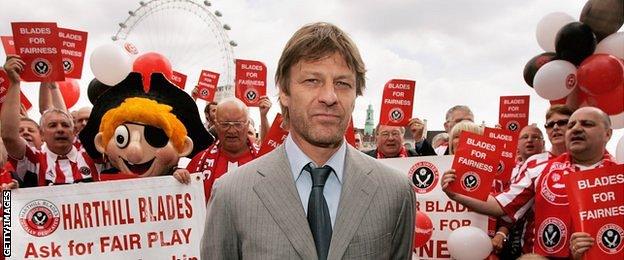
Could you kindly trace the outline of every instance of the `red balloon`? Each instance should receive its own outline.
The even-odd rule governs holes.
[[[416,223],[414,233],[415,231],[415,237],[413,245],[414,249],[415,250],[420,247],[425,245],[431,238],[433,229],[433,225],[431,220],[424,212],[417,211],[415,219],[416,219]]]
[[[75,105],[77,102],[80,96],[80,88],[77,80],[73,79],[66,79],[65,81],[61,82],[57,82],[60,91],[64,100],[65,104],[67,108],[68,109]]]
[[[615,115],[624,112],[624,84],[622,84],[613,90],[605,94],[599,95],[594,96],[590,95],[587,96],[587,105],[592,106],[599,108],[609,115]]]
[[[561,99],[555,100],[549,100],[550,104],[552,105],[561,104],[565,105],[568,97],[567,96]]]
[[[607,54],[594,54],[585,59],[580,65],[577,71],[577,76],[578,84],[583,91],[591,95],[601,95],[609,92],[624,83],[624,65],[617,57]]]
[[[136,58],[133,65],[133,71],[138,72],[142,75],[144,88],[145,92],[149,91],[150,82],[152,73],[162,73],[167,79],[171,80],[173,73],[169,60],[164,56],[158,53],[154,52],[148,52]]]

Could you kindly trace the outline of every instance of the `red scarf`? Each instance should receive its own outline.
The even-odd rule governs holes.
[[[534,252],[540,255],[548,257],[569,257],[570,237],[573,232],[572,227],[572,223],[569,210],[564,176],[571,172],[575,172],[580,171],[579,167],[573,164],[568,153],[565,153],[549,161],[538,178],[535,188],[535,235]],[[599,168],[616,164],[612,156],[605,151],[602,161],[595,168]]]
[[[400,157],[401,158],[408,157],[407,150],[404,146],[401,146],[398,156],[392,157],[386,157],[378,148],[377,151],[377,157],[378,159],[387,158],[396,158]]]
[[[219,142],[218,140],[207,149],[196,155],[192,160],[187,167],[187,169],[190,173],[201,172],[205,175],[204,184],[204,189],[206,201],[207,202],[211,194],[212,185],[216,179],[226,173],[224,172],[216,172],[217,163],[220,156],[221,152],[219,148]],[[257,154],[258,148],[249,140],[247,140],[247,145],[248,143],[250,153],[252,158],[257,158]],[[246,156],[244,154],[241,158]],[[235,158],[229,158],[232,159],[237,159]]]

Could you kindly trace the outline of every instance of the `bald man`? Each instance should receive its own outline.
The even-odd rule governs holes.
[[[570,212],[564,178],[567,173],[588,170],[602,167],[616,165],[615,159],[606,151],[606,145],[612,134],[610,119],[607,114],[595,107],[583,107],[574,112],[569,119],[565,136],[566,153],[534,167],[528,167],[520,180],[512,184],[508,190],[496,196],[490,195],[486,201],[481,201],[447,190],[448,185],[456,179],[455,170],[448,170],[443,176],[441,183],[443,189],[451,199],[460,203],[477,212],[492,216],[500,216],[512,221],[521,218],[531,208],[535,215],[535,232],[536,236],[533,251],[538,254],[551,258],[570,257],[578,258],[593,245],[593,240],[585,233],[575,232],[571,224]],[[572,234],[571,239],[564,234]]]
[[[235,98],[227,98],[221,100],[217,107],[215,115],[215,129],[217,133],[217,141],[207,149],[197,154],[187,166],[187,170],[192,173],[199,172],[203,172],[206,177],[204,182],[206,202],[210,196],[213,184],[215,180],[223,175],[256,158],[258,149],[248,137],[247,133],[249,128],[249,116],[247,106],[241,101]]]
[[[83,107],[71,113],[74,124],[74,131],[75,135],[78,135],[81,130],[85,127],[89,119],[91,112],[92,108],[90,107]]]

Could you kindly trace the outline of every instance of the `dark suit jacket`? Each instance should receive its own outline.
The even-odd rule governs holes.
[[[313,239],[305,213],[297,191],[283,144],[270,153],[243,166],[236,171],[222,176],[214,185],[211,199],[209,203],[201,251],[202,259],[318,259]],[[415,195],[406,174],[394,170],[361,153],[348,145],[341,194],[329,252],[328,259],[411,259],[415,209]]]

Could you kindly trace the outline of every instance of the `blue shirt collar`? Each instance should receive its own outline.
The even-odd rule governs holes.
[[[287,157],[291,167],[291,172],[295,181],[298,179],[304,166],[313,161],[300,149],[289,134],[285,142],[285,149]],[[343,140],[342,144],[334,154],[330,158],[325,164],[331,167],[334,171],[336,175],[339,182],[342,183],[343,172],[346,155],[346,141]],[[316,167],[322,167],[322,165]]]

